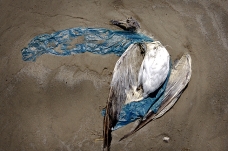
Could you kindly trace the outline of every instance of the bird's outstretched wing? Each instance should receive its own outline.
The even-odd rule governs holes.
[[[128,137],[133,134],[139,130],[147,124],[152,121],[164,115],[176,102],[180,96],[190,80],[192,71],[191,68],[191,58],[189,54],[184,54],[181,58],[173,67],[171,71],[171,73],[165,92],[165,96],[160,107],[157,112],[157,113],[152,112],[154,111],[149,111],[145,116],[139,123],[134,130],[127,134],[123,137],[120,140],[120,141]]]
[[[116,64],[113,73],[113,78],[111,82],[111,86],[109,96],[106,105],[106,110],[104,119],[103,124],[103,135],[104,137],[103,148],[107,150],[107,151],[110,150],[111,139],[112,139],[111,135],[112,129],[116,124],[118,121],[119,114],[128,97],[127,92],[132,92],[133,93],[138,84],[138,73],[144,57],[144,55],[142,55],[142,51],[140,45],[138,44],[133,44],[128,47],[128,48],[124,53],[119,59]]]

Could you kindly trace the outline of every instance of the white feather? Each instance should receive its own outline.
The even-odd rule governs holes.
[[[147,43],[147,47],[145,57],[140,68],[139,74],[138,77],[138,82],[139,86],[142,86],[143,90],[143,98],[147,97],[148,95],[156,90],[162,85],[166,78],[168,74],[170,65],[169,66],[170,61],[170,57],[168,52],[164,46],[158,41],[155,41],[151,43]]]

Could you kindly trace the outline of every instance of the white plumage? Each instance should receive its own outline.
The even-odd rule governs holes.
[[[162,85],[166,78],[168,74],[170,65],[169,66],[170,61],[170,57],[168,52],[164,46],[158,41],[157,41],[150,43],[146,44],[146,50],[144,59],[140,68],[139,74],[138,77],[138,82],[139,86],[142,86],[143,92],[143,98],[147,97],[148,95],[156,90]]]

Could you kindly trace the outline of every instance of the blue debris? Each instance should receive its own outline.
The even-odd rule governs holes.
[[[22,49],[22,59],[25,61],[36,61],[37,57],[41,56],[43,54],[51,54],[59,56],[68,56],[74,54],[83,53],[87,51],[96,54],[109,54],[113,53],[118,56],[121,56],[124,51],[128,48],[130,44],[137,43],[150,42],[154,41],[151,38],[144,35],[128,31],[118,31],[101,28],[88,28],[79,27],[58,31],[51,34],[45,34],[37,36],[33,39],[31,41],[26,48]]]

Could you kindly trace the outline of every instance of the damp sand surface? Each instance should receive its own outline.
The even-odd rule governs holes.
[[[173,61],[187,52],[192,56],[192,76],[191,81],[179,100],[171,110],[161,118],[150,123],[134,135],[118,143],[118,139],[136,125],[132,124],[113,132],[112,151],[147,151],[151,150],[170,151],[228,151],[228,87],[228,71],[227,67],[228,49],[228,1],[203,0],[199,2],[195,1],[172,1],[158,0],[153,1],[147,0],[141,1],[113,0],[109,1],[103,0],[93,0],[89,1],[75,0],[63,1],[59,0],[51,1],[46,0],[40,1],[0,0],[0,21],[0,104],[0,151],[7,151],[94,151],[102,150],[102,127],[103,119],[100,112],[105,105],[108,96],[110,83],[113,69],[118,57],[114,55],[98,55],[87,53],[63,57],[48,55],[43,55],[34,62],[22,62],[21,49],[26,46],[33,37],[42,34],[75,27],[87,27],[119,29],[110,25],[108,20],[115,19],[124,19],[131,16],[135,18],[140,22],[143,33],[152,36],[166,46]],[[163,140],[169,138],[167,142]]]

